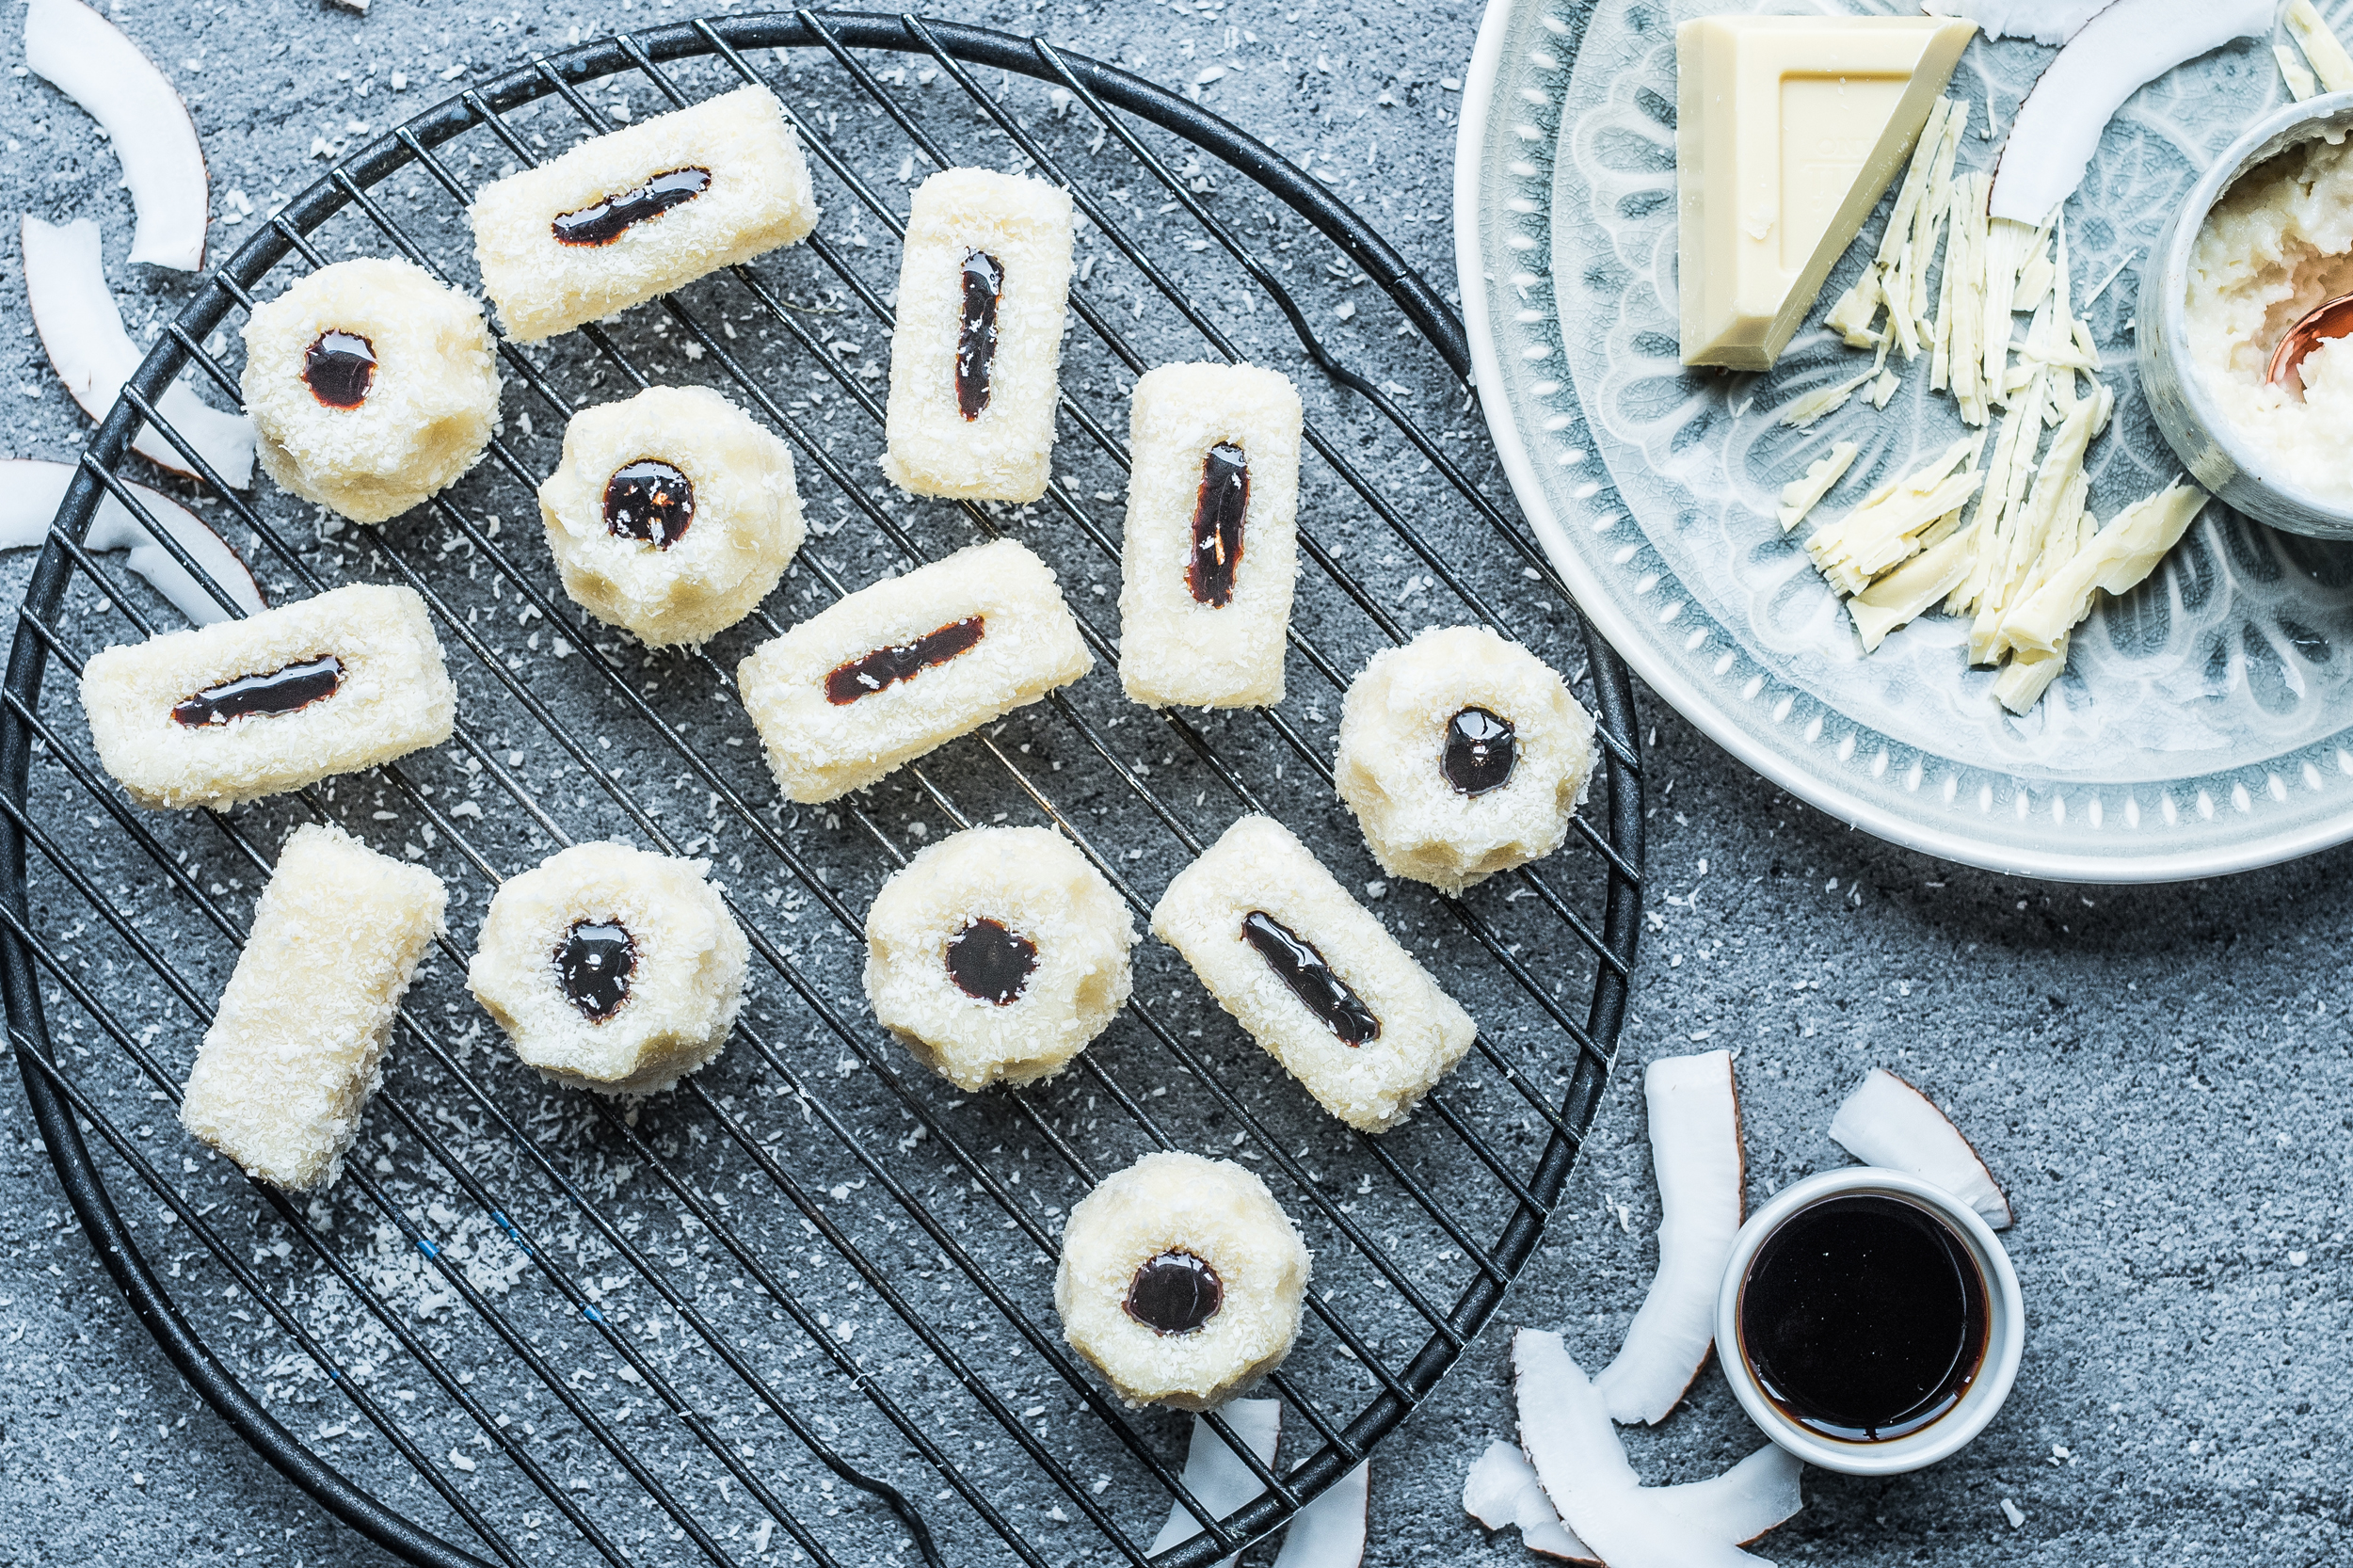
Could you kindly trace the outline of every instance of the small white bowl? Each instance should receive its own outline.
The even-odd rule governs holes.
[[[1881,1476],[1919,1469],[1946,1458],[1969,1443],[1993,1420],[2013,1385],[2023,1358],[2025,1317],[2022,1295],[2012,1266],[1996,1237],[1976,1211],[1935,1186],[1907,1174],[1877,1167],[1851,1167],[1819,1174],[1785,1188],[1750,1217],[1737,1237],[1716,1306],[1716,1345],[1724,1372],[1744,1409],[1771,1440],[1808,1464],[1847,1474]],[[1987,1349],[1980,1372],[1951,1412],[1917,1431],[1885,1442],[1846,1442],[1826,1438],[1799,1425],[1767,1397],[1741,1351],[1738,1309],[1750,1265],[1764,1241],[1796,1212],[1830,1197],[1873,1195],[1908,1200],[1945,1222],[1972,1248],[1987,1288]]]
[[[2186,306],[2191,254],[2212,207],[2245,173],[2304,141],[2353,133],[2353,92],[2339,92],[2287,105],[2254,124],[2213,163],[2170,217],[2157,241],[2141,285],[2136,330],[2137,363],[2142,388],[2157,424],[2194,479],[2223,503],[2258,520],[2290,532],[2326,539],[2353,539],[2353,510],[2329,504],[2298,490],[2272,471],[2264,455],[2243,441],[2208,392],[2189,348]]]

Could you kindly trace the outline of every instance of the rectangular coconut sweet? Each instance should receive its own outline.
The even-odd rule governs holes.
[[[740,696],[765,745],[769,764],[786,796],[801,803],[821,803],[873,782],[897,767],[1085,675],[1093,662],[1048,566],[1016,541],[1000,540],[967,548],[938,562],[856,592],[755,650],[738,668]]]
[[[1358,1129],[1376,1133],[1401,1124],[1477,1038],[1475,1022],[1286,827],[1269,817],[1244,817],[1172,882],[1151,914],[1152,932],[1177,949],[1222,1006],[1329,1112]],[[1300,996],[1248,936],[1246,923],[1254,914],[1269,918],[1318,956],[1379,1023],[1378,1034],[1353,1046]]]
[[[331,1185],[381,1074],[381,1060],[398,1004],[427,945],[443,928],[445,888],[431,872],[381,856],[337,828],[306,823],[290,836],[256,907],[256,919],[188,1079],[180,1119],[188,1131],[237,1162],[248,1174],[294,1192]]]
[[[932,174],[915,193],[904,246],[891,352],[884,471],[889,481],[913,493],[948,498],[1034,502],[1044,495],[1048,480],[1073,243],[1072,201],[1066,192],[1045,182],[974,168],[954,168]],[[966,308],[965,264],[976,251],[1000,268],[986,403],[973,419],[965,418],[958,390],[958,354]]]
[[[357,584],[232,621],[104,649],[86,664],[79,690],[101,761],[136,802],[153,808],[222,808],[389,761],[448,738],[454,724],[455,693],[420,595],[408,587]],[[251,713],[223,722],[190,725],[174,717],[174,708],[230,682],[280,672],[330,656],[342,666],[332,692],[287,712]]]
[[[1194,363],[1160,366],[1138,379],[1131,399],[1131,472],[1124,539],[1120,676],[1129,698],[1152,706],[1272,706],[1283,698],[1286,632],[1294,591],[1301,401],[1289,380],[1278,372],[1244,365]],[[1222,487],[1242,503],[1238,537],[1218,529],[1215,491]]]
[[[509,337],[527,343],[541,340],[676,289],[702,276],[805,238],[819,216],[802,149],[775,95],[761,86],[747,87],[589,140],[536,168],[508,176],[482,188],[470,211],[483,283]],[[617,233],[604,239],[596,226],[600,206]],[[632,196],[648,215],[623,224]],[[569,243],[556,234],[559,218],[581,238]],[[698,170],[709,182],[690,194]]]

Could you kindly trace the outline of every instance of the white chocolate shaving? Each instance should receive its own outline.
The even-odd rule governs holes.
[[[1834,442],[1830,453],[1811,463],[1803,476],[1783,487],[1777,515],[1785,533],[1797,526],[1846,474],[1859,451],[1859,444],[1851,441]]]

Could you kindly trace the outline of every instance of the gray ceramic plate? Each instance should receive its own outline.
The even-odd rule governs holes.
[[[1810,325],[1771,374],[1686,373],[1677,363],[1673,24],[1695,14],[1760,8],[1688,0],[1494,0],[1466,80],[1456,183],[1457,253],[1481,399],[1517,497],[1585,611],[1656,691],[1738,759],[1818,808],[1886,839],[1955,860],[2037,876],[2116,882],[2190,878],[2275,862],[2353,837],[2353,547],[2280,535],[2213,504],[2156,574],[2126,600],[2105,601],[2076,635],[2069,670],[2030,715],[2010,717],[1992,696],[1992,673],[1965,667],[1961,622],[1926,616],[1865,658],[1833,595],[1770,516],[1777,489],[1837,439],[1861,441],[1864,455],[1824,508],[1835,509],[1961,432],[1948,398],[1926,392],[1923,361],[1881,414],[1861,400],[1804,433],[1775,423],[1788,401],[1869,363]],[[2116,274],[2089,312],[2119,408],[2093,456],[2092,510],[2104,519],[2174,477],[2181,466],[2152,421],[2132,369],[2139,262],[2203,168],[2247,125],[2286,100],[2265,40],[2245,40],[2195,62],[2139,93],[2109,128],[2068,218],[2077,297]],[[1989,92],[2005,126],[2050,52],[2010,40],[1973,44],[1949,91],[1976,102],[1963,167],[1991,168],[2000,140],[1982,136]],[[1881,224],[1876,216],[1824,293],[1825,303],[1851,281]],[[1843,8],[1895,13],[1896,6],[1862,0]]]

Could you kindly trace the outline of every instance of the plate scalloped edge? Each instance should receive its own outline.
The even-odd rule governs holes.
[[[1582,505],[1607,529],[1610,513],[1631,523],[1608,476],[1556,492],[1537,460],[1539,442],[1561,445],[1561,456],[1580,464],[1593,444],[1563,360],[1551,292],[1551,195],[1558,120],[1581,32],[1568,0],[1490,0],[1465,78],[1453,186],[1456,259],[1476,389],[1506,477],[1547,555],[1581,609],[1631,667],[1679,713],[1744,764],[1808,805],[1884,840],[1941,858],[2009,874],[2094,884],[2190,880],[2275,864],[2353,839],[2353,733],[2223,772],[2175,779],[2053,784],[1917,752],[1774,678],[1728,637],[1713,690],[1681,668],[1660,634],[1683,605],[1670,597],[1651,624],[1573,541],[1563,514]],[[2070,811],[2102,844],[2090,853],[2037,846],[2018,833],[2032,818],[2041,831],[2067,828]],[[2307,808],[2330,792],[2342,798],[2263,832],[2230,831],[2300,793]],[[1629,585],[1639,599],[1670,573],[1639,541],[1617,554],[1648,568]],[[1508,364],[1500,338],[1507,310],[1515,325],[1534,328]],[[1519,181],[1515,196],[1488,182],[1492,158]],[[1903,794],[1871,787],[1891,773],[1910,782]],[[1923,789],[1927,763],[1943,771],[1940,788]],[[1913,759],[1900,773],[1891,762],[1897,751]],[[1499,264],[1513,266],[1510,280],[1492,275]],[[1502,136],[1523,144],[1513,158]]]

